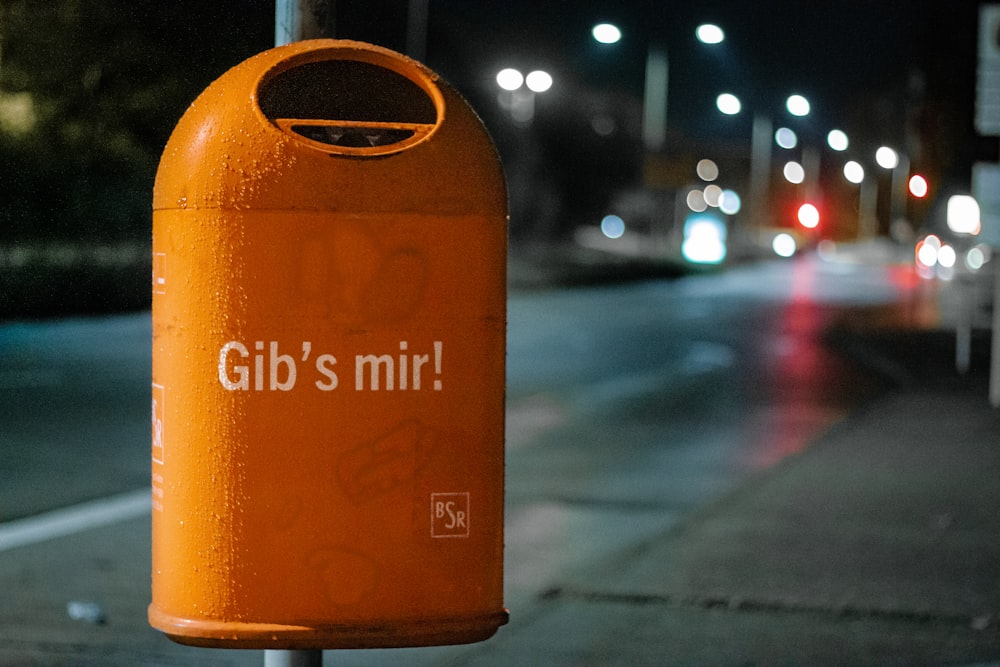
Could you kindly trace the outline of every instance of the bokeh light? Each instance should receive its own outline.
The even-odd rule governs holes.
[[[686,221],[684,227],[684,239],[682,243],[682,254],[686,260],[694,263],[715,264],[721,263],[725,259],[727,252],[726,244],[727,232],[725,225],[721,220],[709,215],[693,216]]]
[[[624,235],[626,227],[624,220],[618,215],[611,214],[605,216],[600,223],[601,232],[609,239],[618,239]]]
[[[929,268],[934,266],[937,262],[938,253],[942,245],[940,239],[935,235],[928,235],[918,242],[915,249],[915,258],[918,265]]]
[[[704,212],[708,207],[702,191],[697,189],[693,189],[687,194],[686,201],[689,209],[692,211],[697,213]]]
[[[540,93],[548,91],[553,84],[553,79],[551,75],[544,71],[540,70],[536,70],[529,73],[525,79],[525,83],[530,90],[536,93]]]
[[[834,129],[829,132],[827,136],[827,142],[831,149],[838,151],[845,151],[849,146],[849,141],[847,135],[842,130]]]
[[[980,207],[976,199],[969,195],[956,195],[948,198],[946,213],[947,225],[954,233],[974,235],[979,233],[981,226],[981,212]]]
[[[696,173],[703,181],[711,182],[717,179],[719,175],[719,170],[717,164],[713,161],[709,159],[701,159],[696,166]]]
[[[820,219],[819,211],[816,206],[810,203],[805,203],[798,208],[797,219],[802,226],[810,229],[814,229],[819,225]]]
[[[712,207],[720,207],[722,195],[723,193],[722,188],[714,184],[710,184],[704,190],[703,195],[706,203]]]
[[[706,44],[718,44],[724,41],[725,37],[724,31],[718,26],[713,24],[701,24],[696,30],[696,36],[699,41]]]
[[[886,169],[895,169],[899,162],[899,157],[896,151],[891,148],[886,146],[882,146],[876,150],[876,161],[878,165]]]
[[[968,250],[966,254],[965,261],[966,267],[971,271],[979,271],[989,260],[990,247],[983,245],[976,245]]]
[[[723,114],[730,115],[735,115],[741,112],[742,105],[739,99],[735,95],[728,93],[723,93],[718,96],[716,102],[717,107]]]
[[[787,98],[786,107],[789,113],[798,117],[803,117],[808,115],[811,110],[811,106],[807,99],[803,96],[798,94],[793,94]]]
[[[738,193],[730,189],[723,190],[719,205],[720,210],[727,215],[735,215],[741,210],[742,202]]]
[[[622,37],[621,30],[615,25],[608,23],[602,23],[592,27],[592,37],[598,42],[604,44],[613,44],[618,42]]]
[[[805,171],[800,163],[793,161],[788,161],[783,168],[783,174],[787,181],[794,184],[801,184],[805,178]]]
[[[928,184],[925,178],[918,174],[914,174],[909,180],[908,187],[911,195],[917,198],[924,198],[928,193]]]
[[[781,257],[789,258],[795,254],[797,248],[797,244],[793,236],[783,232],[776,235],[772,241],[772,250]]]
[[[846,179],[850,182],[858,185],[864,181],[865,173],[864,167],[858,162],[851,160],[844,165],[843,172]]]
[[[509,91],[514,91],[520,88],[524,82],[524,78],[521,72],[512,68],[507,68],[500,71],[496,77],[497,84],[503,89]]]
[[[786,127],[780,127],[775,133],[775,141],[778,146],[785,149],[790,149],[795,148],[798,142],[797,136],[794,131]]]
[[[955,265],[957,258],[956,252],[952,246],[948,245],[943,245],[939,250],[937,254],[937,261],[939,265],[945,268],[951,268]]]

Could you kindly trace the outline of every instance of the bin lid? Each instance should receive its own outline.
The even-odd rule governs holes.
[[[472,214],[506,212],[506,190],[498,156],[484,126],[463,98],[450,86],[422,64],[382,47],[348,40],[306,40],[271,49],[240,63],[211,84],[184,113],[165,147],[154,185],[153,209],[254,209]]]

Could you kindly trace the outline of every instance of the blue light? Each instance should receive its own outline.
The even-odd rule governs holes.
[[[624,235],[626,225],[621,217],[613,215],[607,215],[602,219],[600,226],[602,233],[608,238],[613,239],[617,239]]]

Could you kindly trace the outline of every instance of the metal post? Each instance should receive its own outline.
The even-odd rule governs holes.
[[[959,303],[956,326],[956,369],[959,374],[964,375],[968,372],[970,366],[971,352],[971,335],[972,323],[976,301],[974,290],[974,282],[960,277],[957,286],[957,292]]]
[[[276,0],[275,11],[275,47],[300,40],[334,36],[334,0]],[[265,650],[265,667],[323,667],[323,651],[318,650]]]
[[[859,218],[858,241],[868,240],[877,236],[878,228],[877,211],[878,189],[878,177],[871,178],[866,176],[860,185],[859,200]]]
[[[267,650],[265,653],[265,667],[322,667],[323,659],[323,655],[321,650]]]
[[[753,118],[751,145],[750,184],[750,203],[752,224],[758,232],[768,225],[767,219],[770,184],[771,143],[772,139],[773,123],[769,117],[756,113]]]
[[[897,166],[891,170],[891,185],[890,214],[889,227],[890,233],[899,218],[905,219],[907,214],[906,208],[910,163],[908,155],[899,153]]]
[[[332,37],[334,33],[334,12],[335,4],[334,0],[276,0],[275,13],[275,46],[280,46],[295,41],[325,37]]]
[[[406,39],[407,55],[416,60],[423,61],[426,55],[428,8],[429,0],[409,0]]]
[[[666,137],[668,93],[669,67],[668,56],[666,50],[655,46],[648,48],[645,75],[643,105],[643,123],[642,128],[644,144],[647,151],[654,152],[663,148]]]
[[[805,174],[805,195],[807,200],[818,205],[819,183],[821,167],[821,152],[816,146],[804,146],[802,150],[802,161]]]
[[[993,299],[992,326],[991,363],[989,394],[990,404],[995,408],[1000,407],[1000,257],[994,248],[994,256],[990,263],[994,266],[995,277]]]

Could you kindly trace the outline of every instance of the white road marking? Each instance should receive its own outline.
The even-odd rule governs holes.
[[[0,552],[82,532],[139,517],[151,512],[151,493],[147,487],[113,496],[55,510],[38,515],[0,524]]]

